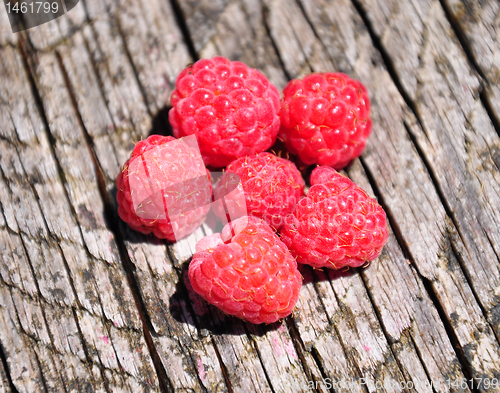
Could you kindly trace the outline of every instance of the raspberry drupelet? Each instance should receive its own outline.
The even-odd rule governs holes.
[[[133,229],[145,234],[153,233],[156,237],[175,241],[190,234],[203,222],[210,208],[209,204],[212,196],[212,192],[209,173],[206,169],[197,149],[184,141],[189,138],[178,139],[168,136],[153,135],[137,143],[129,159],[116,179],[118,210],[119,216]]]
[[[336,172],[333,168],[324,166],[315,168],[311,175],[311,187],[306,197],[301,199],[293,213],[287,216],[281,232],[281,238],[293,255],[297,257],[297,262],[310,265],[317,268],[324,267],[338,269],[346,266],[351,267],[359,267],[379,256],[388,238],[388,232],[385,213],[381,206],[363,190],[346,177]]]
[[[285,88],[280,113],[281,126],[279,136],[292,154],[296,154],[305,165],[315,164],[331,166],[336,169],[340,169],[344,167],[353,159],[360,156],[366,146],[366,142],[372,130],[372,123],[370,117],[370,102],[367,90],[361,83],[342,73],[315,73],[300,79],[291,80]]]
[[[217,307],[227,314],[243,319],[255,324],[276,322],[290,314],[298,300],[302,279],[295,260],[286,247],[270,227],[261,219],[244,216],[226,225],[221,234],[217,234],[201,239],[196,246],[196,251],[189,266],[189,279],[193,289],[209,303]]]
[[[280,229],[283,225],[285,216],[292,212],[300,197],[304,195],[304,181],[296,166],[290,161],[267,152],[263,152],[258,154],[237,159],[227,166],[225,174],[215,188],[214,193],[217,199],[226,194],[224,180],[232,173],[238,175],[242,185],[248,214],[262,219],[274,229]],[[230,214],[239,209],[238,200],[226,197],[226,204]]]
[[[176,137],[196,135],[205,164],[214,167],[224,167],[237,158],[261,152],[272,146],[276,139],[279,128],[280,95],[277,89],[260,71],[251,68],[239,61],[231,61],[222,57],[215,57],[211,59],[202,59],[182,71],[176,81],[176,87],[171,96],[172,108],[169,113],[169,119]]]

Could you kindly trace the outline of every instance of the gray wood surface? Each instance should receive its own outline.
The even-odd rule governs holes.
[[[3,7],[0,19],[0,392],[329,392],[500,392],[490,383],[500,379],[500,143],[500,8],[495,0],[239,0],[83,0],[64,17],[24,32],[12,34]],[[173,245],[132,231],[117,217],[114,181],[136,142],[154,133],[168,134],[167,110],[176,75],[191,61],[216,54],[239,60],[263,71],[280,90],[290,79],[321,71],[341,71],[361,80],[368,88],[372,102],[373,133],[364,152],[344,173],[381,202],[388,214],[391,235],[382,255],[367,268],[340,273],[303,267],[304,284],[295,312],[281,323],[258,327],[229,317],[203,302],[186,282],[186,268],[197,240],[212,232],[206,225]]]

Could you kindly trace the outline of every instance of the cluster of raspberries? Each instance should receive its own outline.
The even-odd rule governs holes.
[[[200,60],[183,70],[176,80],[176,87],[172,94],[169,116],[175,138],[154,135],[137,144],[116,181],[119,216],[135,230],[173,241],[188,235],[203,222],[212,204],[216,214],[228,221],[221,232],[198,241],[188,272],[190,283],[195,292],[224,312],[254,323],[273,323],[289,315],[297,302],[302,281],[297,263],[336,269],[362,266],[379,256],[388,238],[386,214],[378,202],[345,176],[337,172],[362,153],[372,129],[369,98],[366,88],[359,82],[342,73],[317,73],[287,83],[281,101],[278,89],[260,72],[240,62],[216,57]],[[265,151],[275,143],[278,137],[288,149],[304,166],[317,164],[309,179],[310,187],[306,195],[304,179],[294,163]],[[207,168],[226,168],[213,189]]]

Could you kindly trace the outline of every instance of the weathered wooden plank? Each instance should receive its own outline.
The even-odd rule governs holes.
[[[308,31],[308,25],[299,17],[300,11],[297,7],[288,13],[296,15],[293,28],[301,27],[301,33],[296,35],[303,53],[313,52],[317,46],[318,37],[332,62],[330,66],[322,62],[308,60],[314,71],[321,71],[326,68],[346,72],[362,80],[367,86],[373,100],[373,111],[374,131],[363,157],[374,178],[385,204],[407,243],[420,273],[431,280],[450,322],[458,309],[463,315],[474,314],[473,320],[454,325],[461,343],[464,347],[475,342],[474,331],[482,335],[480,341],[484,345],[466,357],[478,375],[486,374],[493,376],[498,368],[498,344],[481,312],[472,292],[450,248],[445,222],[446,213],[422,161],[415,150],[405,128],[408,110],[374,48],[369,36],[354,8],[350,2],[304,2],[302,5],[309,21],[316,31]],[[270,2],[269,24],[279,51],[283,53],[287,51],[287,42],[282,31],[287,27],[286,21],[280,21],[282,15],[280,10],[285,6],[283,2]],[[450,363],[453,359],[450,344],[445,342],[443,361],[440,366],[441,381],[448,371]],[[285,63],[291,62],[290,70],[301,70],[301,64],[293,66],[294,61],[299,62],[301,57],[290,57]],[[422,284],[412,288],[414,297],[420,296]],[[391,304],[391,312],[397,315],[398,304]],[[436,327],[444,338],[443,325]],[[462,335],[463,327],[468,333]],[[427,351],[427,356],[436,357]],[[400,328],[397,335],[405,328]]]
[[[102,17],[91,26],[85,26],[82,33],[74,33],[67,42],[56,47],[62,68],[66,74],[85,131],[91,139],[98,166],[102,173],[107,191],[113,192],[114,180],[119,170],[117,163],[119,156],[122,164],[130,153],[134,141],[147,134],[151,125],[151,119],[136,82],[131,64],[127,60],[119,33],[114,22]],[[174,293],[176,284],[175,273],[168,261],[165,247],[162,243],[152,244],[144,237],[126,230],[122,225],[122,234],[128,241],[126,242],[128,254],[136,268],[136,275],[139,279],[141,294],[146,303],[148,313],[155,329],[154,341],[173,388],[200,390],[202,385],[211,390],[219,385],[223,378],[222,371],[211,343],[197,340],[196,334],[187,326],[176,321],[169,315],[168,306],[170,296]],[[48,85],[41,85],[41,92],[48,92]],[[85,137],[80,136],[79,143],[85,143]],[[55,77],[64,78],[57,70]],[[69,112],[74,110],[67,106]]]
[[[149,111],[153,114],[157,114],[169,100],[176,77],[180,72],[191,60],[188,50],[183,41],[182,35],[176,23],[174,13],[168,1],[148,0],[150,1],[123,0],[119,2],[107,1],[86,1],[86,7],[89,19],[94,20],[108,13],[123,39],[134,68],[142,92]],[[164,122],[168,121],[165,116]]]
[[[23,294],[17,304],[18,308],[38,308],[38,313],[42,312],[49,342],[22,339],[25,346],[33,349],[28,358],[48,356],[40,361],[40,371],[55,389],[69,388],[80,378],[82,364],[75,362],[67,345],[68,334],[61,325],[56,310],[60,309],[73,323],[73,328],[81,323],[71,310],[86,307],[91,314],[86,313],[84,319],[96,322],[105,316],[104,326],[111,331],[116,330],[130,341],[128,348],[123,344],[116,348],[116,354],[124,359],[134,355],[135,351],[141,347],[138,343],[142,338],[141,332],[136,331],[139,322],[136,309],[127,286],[121,264],[112,265],[89,254],[89,250],[83,242],[82,229],[74,219],[75,206],[69,206],[64,187],[60,180],[57,167],[44,127],[44,123],[31,93],[19,52],[14,48],[7,47],[2,50],[1,85],[2,105],[2,153],[0,163],[2,170],[2,207],[8,227],[2,228],[4,236],[11,237],[6,243],[12,245],[1,265],[10,267],[5,270],[5,282],[20,288]],[[125,375],[120,365],[113,370],[107,370],[110,375],[116,375],[120,386],[138,388],[138,382],[147,372]],[[104,385],[114,386],[115,382],[104,380],[98,372],[97,389],[104,390]],[[25,293],[40,299],[37,305],[30,305]],[[79,336],[81,347],[93,348],[83,336]],[[149,354],[146,359],[140,359],[141,366],[151,368]],[[50,354],[55,342],[62,343],[56,354]],[[97,360],[88,367],[98,370],[102,367]],[[22,334],[36,324],[25,323]],[[29,349],[20,345],[17,351],[26,353]],[[11,352],[15,342],[9,341],[7,351]],[[154,387],[156,375],[150,373]],[[148,384],[144,383],[140,389],[148,390]],[[133,330],[120,331],[125,326]],[[64,179],[70,179],[69,170]],[[14,312],[9,306],[5,312]],[[93,338],[96,332],[88,332]],[[142,340],[142,352],[146,348]],[[61,378],[54,377],[54,373],[59,374]],[[78,164],[84,171],[86,166]],[[115,345],[111,337],[110,345]],[[18,266],[11,266],[18,261]]]
[[[107,229],[104,214],[104,206],[99,193],[91,156],[83,140],[83,133],[77,120],[74,116],[70,97],[64,85],[64,77],[61,73],[57,59],[53,54],[43,54],[32,64],[35,73],[43,69],[38,82],[51,132],[55,140],[55,151],[64,174],[71,205],[76,214],[86,248],[96,263],[93,269],[84,270],[82,280],[92,280],[98,294],[99,306],[109,320],[103,325],[98,320],[85,318],[81,321],[83,338],[95,354],[92,359],[101,363],[111,376],[112,380],[123,385],[123,389],[130,391],[156,389],[158,382],[145,343],[136,307],[126,280],[112,232]],[[100,345],[102,340],[95,338],[96,326],[102,331],[110,331],[105,340],[106,346]],[[66,249],[68,260],[76,264],[81,256]],[[132,360],[137,353],[147,353],[146,358]]]
[[[164,266],[164,262],[158,260],[158,256],[149,255],[146,264],[141,263],[141,255],[144,251],[144,246],[140,253],[136,253],[141,245],[127,243],[131,257],[138,268],[137,274],[148,310],[166,309],[158,306],[170,302],[178,279],[174,271],[168,271]],[[245,336],[234,338],[229,335],[216,342],[224,364],[225,354],[231,354],[236,346],[242,354],[240,359],[232,357],[229,361],[234,365],[229,372],[234,376],[234,388],[244,389],[253,383],[257,390],[269,390],[268,384],[257,353],[252,347],[251,341]],[[173,359],[168,355],[172,353],[172,341],[166,334],[170,331],[170,336],[174,331],[176,336],[185,337],[182,341],[191,340],[190,336],[196,339],[197,333],[193,327],[179,325],[167,314],[151,312],[151,320],[156,331],[161,337],[155,336],[154,340],[159,350],[160,357],[164,357],[164,364],[173,365],[167,371],[172,373],[174,380],[182,381],[192,375],[192,370],[186,370],[179,366],[175,366],[180,359]],[[211,345],[198,345],[193,341],[190,345],[194,350],[190,357],[197,362],[198,370],[198,377],[208,389],[223,388],[220,384],[222,377],[220,365],[213,363],[215,353]],[[112,52],[112,43],[109,39],[105,42],[101,42],[101,49]],[[154,284],[154,280],[146,274],[150,270],[155,278],[163,281],[161,290]],[[143,79],[151,80],[151,76],[146,72],[154,72],[154,68],[141,71],[147,76]],[[185,240],[186,244],[194,245],[193,238]],[[293,368],[299,369],[297,356]],[[211,375],[218,378],[211,381],[206,378]],[[287,381],[281,380],[275,383],[282,385]],[[182,356],[187,356],[182,350],[178,349]],[[183,313],[192,319],[187,310]],[[165,254],[160,254],[159,258],[165,258]],[[282,392],[286,385],[280,387]],[[182,245],[173,248],[181,249]],[[135,57],[140,57],[133,51]],[[246,370],[247,376],[241,370]],[[134,46],[128,44],[129,49]],[[154,104],[151,109],[156,109]],[[193,254],[191,249],[189,256]],[[225,347],[221,350],[221,345]],[[155,298],[159,295],[159,299]]]
[[[283,88],[286,82],[280,63],[263,23],[263,11],[259,2],[250,0],[244,0],[240,2],[230,2],[224,1],[210,2],[182,1],[178,3],[182,11],[195,49],[201,58],[208,58],[221,54],[233,60],[238,59],[252,67],[258,69],[268,76],[279,89]]]
[[[214,307],[210,306],[200,297],[191,288],[187,274],[187,263],[193,252],[194,240],[199,240],[204,234],[201,230],[194,233],[196,239],[181,241],[172,246],[171,254],[178,269],[184,271],[183,278],[186,288],[185,295],[189,294],[194,313],[194,323],[204,331],[212,331],[218,352],[227,372],[231,387],[235,391],[273,391],[277,392],[300,391],[298,383],[307,380],[302,367],[301,362],[291,340],[290,333],[283,324],[274,324],[267,329],[249,324],[232,317],[227,316]],[[320,375],[317,369],[315,375]]]
[[[411,267],[410,263],[405,257],[395,238],[391,236],[380,258],[369,268],[361,270],[361,274],[371,295],[372,300],[395,355],[405,374],[408,374],[407,382],[412,381],[416,390],[441,392],[459,390],[452,387],[448,380],[460,380],[464,377],[460,368],[460,364],[449,341],[450,339],[417,271]],[[349,175],[353,181],[374,197],[373,190],[358,159],[349,169]]]
[[[21,349],[8,357],[10,362],[24,358],[30,373],[14,367],[17,385],[33,384],[33,391],[65,385],[68,391],[84,389],[80,381],[94,378],[114,391],[136,391],[152,384],[138,381],[141,375],[154,374],[137,318],[131,335],[123,328],[128,325],[127,311],[136,307],[129,293],[123,310],[115,303],[123,286],[127,289],[116,242],[125,245],[153,333],[153,342],[174,389],[221,391],[302,391],[294,382],[320,382],[317,391],[327,391],[322,378],[358,380],[353,387],[334,389],[341,391],[373,391],[377,388],[359,384],[363,376],[373,381],[423,381],[420,391],[432,391],[429,382],[435,383],[434,391],[450,391],[445,377],[461,378],[460,366],[427,290],[432,292],[465,355],[474,376],[490,376],[498,367],[498,345],[475,297],[480,273],[472,281],[473,293],[454,254],[459,254],[462,266],[477,257],[484,242],[491,258],[497,243],[459,238],[469,228],[448,221],[446,211],[458,214],[442,204],[426,168],[430,155],[423,163],[408,136],[405,125],[417,136],[424,134],[399,95],[353,7],[348,2],[302,3],[321,40],[317,39],[295,3],[253,1],[204,3],[180,2],[197,51],[204,57],[218,53],[242,60],[264,71],[281,88],[287,75],[294,77],[313,70],[340,69],[363,79],[374,94],[374,123],[389,131],[372,138],[363,161],[415,266],[409,266],[393,235],[382,256],[371,268],[347,277],[325,277],[321,272],[309,273],[295,316],[279,327],[256,328],[224,316],[192,297],[189,302],[184,271],[195,242],[205,233],[202,229],[172,247],[132,232],[122,223],[110,230],[108,221],[115,177],[136,141],[150,132],[157,112],[165,126],[163,107],[177,72],[189,61],[188,50],[181,41],[169,2],[140,2],[89,2],[70,16],[71,24],[65,18],[29,36],[38,52],[29,52],[35,79],[43,101],[65,183],[41,159],[48,143],[39,152],[29,136],[23,141],[25,111],[14,120],[4,116],[4,129],[0,199],[3,211],[0,221],[2,248],[1,278],[10,286],[7,297],[18,299],[2,309],[1,342],[12,336]],[[485,153],[468,166],[495,166],[496,141],[484,109],[475,107],[468,118],[474,130],[486,124]],[[50,257],[63,269],[63,276],[35,261],[35,278],[28,274],[31,260]],[[79,344],[87,347],[90,361],[64,339],[77,337],[76,323],[83,326]],[[348,173],[367,189],[370,185],[358,161]],[[483,190],[493,202],[499,179],[479,174],[490,182]],[[32,315],[48,314],[41,329],[33,329]],[[63,204],[62,220],[55,219],[59,200],[66,200],[65,185],[70,203]],[[491,300],[494,276],[478,303]],[[12,189],[21,200],[32,201],[26,211],[9,194]],[[421,112],[429,118],[425,131],[434,126],[430,104]],[[66,329],[55,326],[54,315],[69,323]],[[466,104],[451,109],[467,109],[468,102],[449,96],[447,100]],[[489,322],[495,324],[495,310],[486,309]],[[37,282],[43,296],[55,300],[54,304],[38,298]],[[102,203],[97,184],[100,179],[106,202]],[[55,289],[62,289],[59,300],[49,295]],[[400,61],[411,63],[414,59],[403,54]],[[42,183],[38,183],[37,167],[42,168]],[[32,379],[41,372],[49,381]],[[428,147],[417,138],[419,151]],[[417,79],[414,88],[418,97],[420,87]],[[15,309],[18,321],[9,321]],[[280,58],[274,53],[273,43],[278,47]],[[72,167],[84,168],[84,175]],[[474,211],[465,216],[469,223]],[[394,386],[381,390],[398,391]],[[222,382],[226,373],[230,384]]]
[[[0,362],[0,392],[5,393],[12,393],[12,391],[10,387],[8,378],[10,378],[10,374],[8,374],[4,366],[3,362]]]
[[[12,391],[9,384],[8,378],[10,378],[10,374],[8,377],[8,374],[5,369],[3,363],[0,363],[0,392],[5,393],[12,393]]]
[[[104,214],[104,207],[97,185],[98,181],[87,146],[82,143],[83,134],[76,119],[72,113],[71,100],[64,86],[64,78],[60,71],[56,56],[44,54],[37,58],[33,66],[35,71],[44,69],[39,80],[40,86],[51,86],[50,90],[42,91],[47,95],[43,96],[47,118],[55,139],[55,150],[59,164],[64,172],[65,184],[71,203],[70,207],[78,220],[78,227],[81,231],[85,247],[90,254],[92,260],[97,261],[107,267],[109,278],[114,284],[106,283],[105,288],[112,288],[114,292],[113,301],[102,305],[106,312],[108,307],[117,309],[110,312],[110,320],[120,326],[127,326],[139,329],[140,323],[136,313],[130,313],[135,307],[134,301],[125,281],[116,244],[111,232],[107,229]],[[78,252],[68,258],[73,261],[78,258]],[[117,272],[120,276],[116,277],[111,276],[113,272]],[[107,280],[104,276],[95,279]],[[104,283],[96,280],[96,285]]]
[[[500,119],[500,5],[496,0],[485,1],[443,0],[442,4],[450,18],[450,21],[458,33],[462,43],[467,51],[472,57],[474,66],[478,68],[486,80],[485,92],[485,96],[494,113],[498,123]]]
[[[375,375],[382,382],[391,378],[397,380],[403,378],[394,359],[390,354],[390,350],[379,326],[372,326],[367,330],[372,334],[373,341],[379,344],[383,347],[378,358],[375,349],[370,355],[365,356],[367,351],[363,349],[360,353],[360,359],[356,359],[356,356],[348,356],[352,367],[343,377],[342,373],[336,375],[339,380],[345,379],[345,375],[350,375],[352,379],[359,378],[365,376],[375,382]],[[328,345],[324,345],[326,341],[318,339],[325,333],[321,329],[321,323],[318,322],[317,310],[306,314],[303,319],[305,324],[314,326],[318,331],[314,339],[316,346],[315,350],[323,351],[324,358],[326,363],[330,362],[328,354],[336,351],[331,351],[337,344],[337,349],[342,347],[342,351],[349,353],[353,352],[353,348],[350,343],[343,348],[342,337],[336,337],[332,340],[327,340]],[[274,36],[275,42],[281,41],[288,49],[291,41],[295,37],[295,33],[290,30],[290,19],[294,11],[288,8],[283,4],[274,4],[263,9],[259,12],[268,12],[271,19],[275,9],[270,9],[274,6],[284,12],[279,14],[278,18],[283,17],[279,21],[281,25]],[[288,60],[281,56],[285,64],[290,61],[292,57],[306,59],[307,53],[303,55],[300,45],[295,41],[295,47],[298,51],[292,51],[287,55],[291,58]],[[328,372],[335,372],[334,369],[345,369],[344,363],[340,367],[340,363],[344,362],[334,363],[332,368],[328,368]],[[308,295],[314,298],[307,298],[305,303],[311,302],[319,295],[314,291],[309,291]],[[358,281],[357,286],[364,294],[367,304],[370,304],[362,283]],[[216,36],[220,34],[217,28],[218,33],[212,38],[212,42],[218,39],[222,41],[224,36],[224,29],[220,35],[221,39]],[[308,66],[307,62],[295,70],[289,70],[290,75]],[[299,322],[298,324],[302,339],[304,339],[304,333],[302,332],[306,327]],[[190,16],[193,12],[185,11],[188,25],[195,22],[190,22]],[[320,56],[306,61],[314,61],[318,62],[327,60]],[[350,331],[348,332],[342,332],[338,335],[344,334],[344,340],[351,332],[355,337],[355,332]],[[325,331],[333,329],[328,322],[324,327]],[[223,51],[220,53],[230,57],[234,52],[228,51],[227,53]],[[300,302],[296,315],[300,315],[301,311],[301,304]],[[343,314],[344,322],[350,318],[347,314]],[[334,296],[331,288],[328,296]],[[363,317],[359,316],[360,323],[363,323]],[[271,29],[275,27],[269,19]],[[299,29],[299,36],[305,32]],[[259,5],[254,3],[253,6],[258,9]],[[389,352],[385,358],[382,353]],[[318,53],[312,49],[309,53]],[[346,341],[348,342],[354,336],[352,335]],[[294,28],[297,25],[294,18]],[[260,29],[265,29],[261,23]],[[315,303],[322,304],[317,299]],[[258,29],[254,24],[253,29]],[[361,373],[357,370],[363,369]],[[342,355],[338,357],[342,360]],[[325,368],[325,363],[321,365]],[[359,386],[357,388],[361,389],[363,387]],[[370,358],[372,354],[374,358]],[[308,348],[311,349],[312,345]]]
[[[398,7],[394,8],[396,2],[384,2],[387,6],[380,8],[381,1],[363,1],[362,4],[377,36],[381,37],[385,50],[394,62],[402,80],[415,80],[414,89],[406,90],[422,122],[422,128],[412,125],[411,130],[437,182],[463,242],[462,247],[458,246],[463,267],[488,320],[498,336],[500,319],[498,318],[500,273],[499,267],[500,239],[497,228],[500,221],[499,211],[494,206],[498,204],[500,177],[498,173],[498,155],[500,140],[479,97],[480,81],[470,65],[438,1],[411,1],[397,2]],[[401,29],[391,29],[392,24],[402,25],[408,18],[414,21],[404,33]],[[493,49],[491,55],[482,60],[494,67],[497,50]],[[393,45],[403,37],[408,45]]]
[[[262,46],[267,47],[266,56],[273,56],[273,50],[269,38],[265,33],[265,27],[257,15],[262,15],[262,10],[259,4],[246,2],[245,6],[233,4],[228,6],[227,17],[222,19],[217,25],[217,32],[206,47],[201,49],[202,56],[210,56],[216,53],[243,61],[254,66],[257,59],[251,49]],[[312,369],[305,368],[310,377],[305,377],[299,374],[295,376],[288,374],[284,382],[286,387],[292,387],[293,382],[298,382],[292,388],[307,386],[308,378],[321,382],[322,378],[317,365],[312,359],[311,353],[307,351],[303,354],[305,363]],[[273,340],[269,338],[271,332],[261,337],[254,335],[254,339],[260,344],[259,348],[261,353],[273,353],[265,346]],[[271,381],[280,381],[278,368],[268,363],[265,367]],[[341,347],[338,343],[338,338],[333,338],[333,342],[329,337],[324,342],[329,343],[321,348],[328,354],[336,351],[329,351],[333,348],[337,349]],[[258,21],[246,30],[248,25],[245,18],[238,18],[238,14],[243,14],[247,10],[252,10],[253,21]],[[189,18],[195,11],[187,8],[183,8],[189,26],[194,30],[195,22]],[[303,317],[307,324],[316,325],[316,317],[315,312]],[[285,75],[281,69],[280,75],[272,80],[276,84],[281,87],[284,85]],[[354,379],[360,375],[352,369],[347,375]],[[242,39],[236,46],[231,33],[237,33],[237,38]],[[243,53],[233,51],[240,45],[247,49]],[[341,380],[346,377],[340,373],[334,373]],[[340,369],[344,368],[343,362],[335,365]],[[284,339],[282,345],[286,346],[290,339]],[[224,353],[225,345],[219,346],[219,350]],[[255,39],[260,37],[259,46],[255,44]],[[273,389],[280,389],[280,385],[273,385]],[[252,44],[248,38],[248,34],[252,35]],[[211,42],[221,43],[216,46],[212,46]],[[297,314],[302,306],[299,302]],[[236,20],[232,21],[232,16],[236,16]],[[319,383],[320,389],[326,389]],[[181,7],[187,7],[184,2]],[[339,359],[344,358],[339,353]],[[306,299],[305,304],[311,300]],[[267,360],[266,356],[260,357]],[[319,296],[314,293],[313,297]],[[335,348],[335,341],[338,345]],[[358,385],[356,388],[361,389]]]
[[[43,382],[39,366],[36,362],[35,354],[26,340],[26,336],[22,337],[19,331],[15,328],[14,321],[15,315],[12,315],[12,309],[6,309],[5,295],[10,296],[5,286],[0,286],[0,293],[1,309],[0,318],[0,331],[1,339],[9,368],[11,378],[15,387],[21,392],[40,392],[44,391]],[[45,376],[54,377],[51,373]]]
[[[26,241],[30,246],[37,239],[45,238],[47,244],[28,248],[28,252],[33,252],[32,258],[42,292],[51,290],[65,295],[66,303],[73,305],[71,284],[78,288],[78,301],[100,315],[102,306],[109,319],[121,326],[127,325],[138,326],[138,317],[130,314],[130,310],[135,309],[129,293],[120,285],[116,285],[114,300],[109,299],[111,293],[103,295],[108,301],[104,304],[98,301],[98,286],[110,287],[110,281],[122,281],[115,276],[122,276],[121,265],[115,266],[99,261],[97,252],[92,256],[87,256],[86,245],[82,244],[81,231],[82,227],[78,226],[72,212],[77,211],[86,218],[89,228],[83,228],[84,236],[91,231],[95,220],[84,204],[78,203],[73,208],[62,201],[66,200],[65,191],[58,178],[58,169],[53,159],[49,159],[52,153],[43,130],[43,123],[32,100],[27,108],[21,98],[11,96],[5,99],[20,105],[14,108],[10,114],[12,121],[10,128],[5,125],[2,130],[19,146],[11,144],[5,145],[2,157],[5,161],[3,168],[4,176],[11,178],[10,187],[15,188],[13,193],[20,196],[6,205],[14,209],[12,213],[20,227],[20,231],[29,236]],[[37,255],[53,254],[53,263],[46,266]],[[87,277],[94,268],[103,273],[94,280]],[[102,249],[111,254],[116,247],[111,243],[106,243]],[[18,57],[16,62],[11,65],[12,69],[23,69]],[[17,86],[18,91],[29,94],[29,86]],[[50,288],[51,283],[55,278],[62,284],[58,287]],[[70,268],[71,280],[67,276],[65,264]],[[5,86],[7,91],[12,92],[16,91],[14,87]],[[5,54],[5,59],[14,58],[6,55],[16,53],[12,51]],[[50,273],[50,268],[60,273]],[[25,178],[23,182],[13,181]],[[33,195],[29,181],[33,186]],[[31,212],[25,208],[30,206]],[[94,246],[90,251],[99,247]]]

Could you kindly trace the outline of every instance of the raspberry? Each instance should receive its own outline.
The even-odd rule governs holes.
[[[276,139],[279,128],[279,119],[280,97],[277,88],[259,71],[237,61],[232,62],[222,57],[215,57],[211,59],[202,59],[182,71],[176,81],[176,87],[171,96],[172,108],[169,113],[169,119],[176,137],[196,134],[205,165],[222,168],[237,158],[261,152],[272,146]]]
[[[293,163],[270,153],[263,152],[256,155],[240,158],[228,165],[225,174],[215,188],[216,199],[229,194],[225,189],[229,186],[223,181],[233,173],[238,175],[242,184],[247,210],[246,214],[262,219],[273,228],[278,229],[283,226],[285,216],[292,212],[300,197],[304,195],[304,181],[299,171]],[[225,201],[230,215],[239,208],[239,204],[237,199],[226,197]]]
[[[353,159],[360,156],[366,145],[366,141],[372,131],[372,123],[370,117],[370,102],[366,88],[359,82],[342,73],[317,73],[306,76],[303,80],[296,79],[289,82],[284,90],[284,97],[279,115],[281,120],[281,126],[279,134],[292,154],[296,154],[307,165],[315,164],[333,166],[336,170],[344,167]]]
[[[209,303],[219,308],[224,312],[256,324],[265,323],[273,323],[285,317],[291,313],[298,299],[302,278],[297,268],[297,263],[288,250],[269,226],[258,218],[244,216],[225,226],[221,234],[217,234],[203,238],[196,246],[196,251],[189,266],[189,279],[193,289]]]
[[[169,136],[152,135],[146,139],[137,143],[130,158],[125,164],[121,172],[116,179],[118,210],[119,216],[133,229],[145,234],[153,233],[157,237],[174,241],[188,235],[198,227],[203,221],[210,208],[211,194],[210,176],[204,165],[199,152],[191,142],[197,143],[194,137],[188,137],[178,140]]]
[[[308,264],[314,267],[327,267],[337,269],[347,266],[358,267],[379,256],[388,238],[388,232],[386,224],[386,214],[380,205],[363,190],[357,186],[348,178],[338,173],[331,167],[324,166],[315,168],[311,175],[311,187],[307,195],[299,201],[294,212],[285,218],[285,224],[281,231],[281,239],[288,247],[299,263]]]

